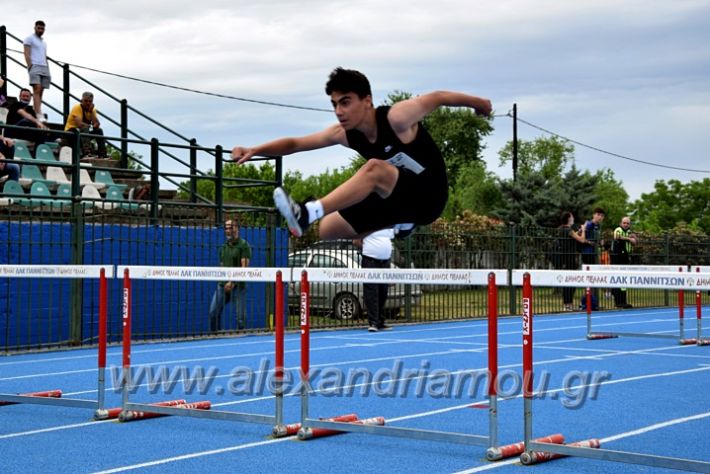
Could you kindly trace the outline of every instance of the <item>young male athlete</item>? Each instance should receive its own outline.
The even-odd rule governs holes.
[[[488,116],[492,109],[490,100],[458,92],[442,91],[432,92],[387,106],[373,107],[369,80],[360,72],[338,67],[330,75],[324,92],[330,96],[338,123],[318,132],[301,137],[280,138],[251,148],[238,146],[233,148],[231,157],[239,163],[244,163],[255,155],[275,156],[322,148],[339,144],[353,149],[368,160],[355,175],[319,200],[297,203],[280,187],[274,190],[274,202],[294,236],[301,237],[309,225],[320,219],[319,235],[322,240],[357,238],[383,228],[394,227],[399,230],[398,238],[410,233],[416,225],[426,225],[438,218],[444,209],[448,196],[448,185],[444,160],[439,149],[420,122],[425,116],[441,106],[466,106],[474,109],[477,114]]]

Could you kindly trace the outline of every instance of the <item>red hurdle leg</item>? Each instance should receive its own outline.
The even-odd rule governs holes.
[[[297,434],[301,427],[301,423],[292,423],[294,424],[283,425],[279,431],[273,433],[273,437],[279,437],[292,436]],[[322,419],[327,421],[346,422],[353,422],[358,420],[358,414],[347,414],[345,415]]]
[[[169,415],[158,413],[144,411],[124,410],[119,414],[118,420],[122,422],[126,422],[160,417],[169,416]],[[192,409],[209,410],[211,407],[211,401],[200,401],[196,402],[176,405],[173,406],[176,408]]]
[[[523,442],[516,443],[498,447],[489,448],[486,454],[488,461],[496,461],[508,458],[522,454],[525,448],[525,443]],[[564,436],[558,433],[548,436],[534,439],[535,442],[560,444],[564,444]]]
[[[101,410],[97,410],[94,416],[94,420],[100,420],[113,419],[118,418],[121,413],[124,409],[121,407],[112,408]],[[163,406],[174,406],[183,405],[187,403],[185,399],[179,399],[177,400],[173,400],[154,403],[150,405]]]
[[[527,465],[536,464],[560,458],[567,456],[555,453],[532,451],[534,452],[525,452],[521,454],[520,460],[522,464]],[[567,444],[567,446],[577,447],[596,448],[594,449],[600,448],[600,441],[597,439],[590,439]]]

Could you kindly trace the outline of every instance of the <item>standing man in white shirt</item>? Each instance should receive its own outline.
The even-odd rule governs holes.
[[[362,268],[390,268],[390,262],[393,249],[392,242],[394,235],[394,229],[388,228],[371,233],[362,239],[354,239],[354,244],[362,249]],[[369,323],[368,332],[375,332],[393,329],[385,324],[385,318],[384,309],[388,292],[388,284],[366,283],[363,286],[364,299]]]
[[[26,38],[23,43],[25,60],[28,68],[29,78],[29,83],[33,89],[33,105],[38,119],[44,121],[45,116],[42,112],[42,102],[43,90],[50,88],[51,78],[47,58],[47,47],[46,42],[42,39],[45,29],[45,23],[41,20],[35,21],[34,33]]]

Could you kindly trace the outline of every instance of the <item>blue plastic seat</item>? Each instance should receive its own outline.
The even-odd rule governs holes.
[[[56,163],[57,160],[51,148],[46,144],[41,144],[36,147],[35,153],[35,160],[42,162]]]
[[[26,145],[26,144],[18,140],[15,140],[15,154],[14,158],[18,160],[34,160],[34,159]]]

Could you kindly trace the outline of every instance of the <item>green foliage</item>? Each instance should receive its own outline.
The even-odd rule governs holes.
[[[322,174],[306,177],[304,178],[300,171],[292,172],[287,172],[284,178],[284,186],[296,201],[303,201],[313,197],[318,198],[323,197],[355,174],[365,161],[362,157],[356,157],[351,159],[351,165],[332,170],[326,169]]]
[[[608,169],[596,172],[596,184],[594,188],[594,193],[597,197],[591,208],[599,207],[605,210],[606,214],[605,219],[605,227],[612,230],[619,226],[622,217],[629,215],[630,209],[628,201],[629,197],[621,182],[615,179],[613,172]]]
[[[494,212],[505,221],[523,225],[536,225],[546,227],[555,227],[560,224],[559,219],[562,212],[569,211],[573,213],[577,222],[581,223],[590,218],[594,207],[603,207],[613,222],[618,222],[627,211],[628,203],[628,195],[620,182],[616,180],[611,170],[599,171],[593,174],[588,171],[581,172],[574,164],[574,145],[555,137],[540,137],[531,141],[518,140],[518,159],[519,163],[517,181],[509,180],[501,181],[500,186],[504,204]],[[513,153],[511,140],[499,153],[501,165],[511,162]]]
[[[552,137],[540,137],[532,141],[518,140],[518,175],[527,174],[540,174],[544,179],[549,180],[559,179],[567,165],[573,162],[574,156],[574,145],[553,135]],[[509,141],[499,153],[501,167],[513,162],[513,141]]]
[[[701,230],[706,234],[710,233],[710,178],[705,178],[701,181],[692,181],[685,183],[675,180],[664,181],[660,180],[655,183],[654,191],[650,193],[643,193],[640,199],[633,203],[633,212],[635,223],[635,228],[655,232],[672,229],[678,226],[685,226],[690,229]]]
[[[484,161],[474,161],[462,167],[457,180],[457,186],[450,186],[449,200],[442,217],[452,220],[463,215],[465,211],[482,215],[490,215],[494,210],[503,206],[503,197],[496,176],[491,172],[487,171]]]
[[[252,181],[275,181],[275,171],[270,162],[265,161],[258,165],[251,163],[240,165],[233,163],[226,164],[223,168],[223,181],[224,185],[223,198],[225,203],[264,207],[273,207],[273,185],[263,185],[243,186]],[[210,170],[206,173],[212,179],[197,179],[197,194],[213,202],[215,198],[215,188],[214,171]],[[186,189],[180,189],[178,193],[178,199],[188,199],[189,182],[185,181],[180,184]]]

